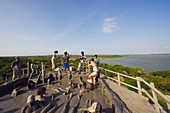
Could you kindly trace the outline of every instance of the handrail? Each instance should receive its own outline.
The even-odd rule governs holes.
[[[170,104],[170,99],[166,96],[163,94],[158,90],[154,87],[153,87],[143,79],[141,78],[140,78],[142,81],[144,83],[158,94]]]
[[[137,90],[138,90],[138,88],[129,84],[125,83],[120,81],[121,83],[128,86]],[[107,77],[110,79],[118,82],[118,80],[114,79],[115,78]]]
[[[158,102],[156,94],[157,94],[161,97],[166,101],[168,106],[170,105],[170,98],[167,98],[169,97],[165,95],[155,88],[153,83],[150,84],[140,77],[135,77],[137,78],[127,75],[117,72],[113,71],[100,67],[98,68],[105,71],[105,76],[111,80],[118,82],[119,86],[120,85],[122,84],[132,88],[138,90],[139,95],[142,95],[141,91],[142,92],[144,93],[154,102],[156,110],[158,111],[156,112],[161,112],[163,110],[161,106]],[[137,81],[137,87],[134,86],[126,83],[120,80],[120,76],[126,77]],[[152,91],[153,98],[144,88],[142,88],[140,84],[142,83],[140,82],[142,82],[149,87]],[[117,74],[118,78],[117,80],[113,78],[106,75],[106,72],[110,72],[114,74]],[[169,106],[168,109],[170,110]]]
[[[118,72],[113,71],[106,69],[103,70],[116,74],[119,74],[125,77],[130,78],[136,80],[138,80],[134,77],[132,77]],[[99,67],[99,69],[104,69],[101,67]]]

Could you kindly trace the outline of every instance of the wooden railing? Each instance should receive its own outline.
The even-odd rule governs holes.
[[[117,72],[102,68],[103,67],[98,67],[102,70],[104,70],[104,75],[108,77],[107,78],[114,81],[118,83],[118,85],[121,85],[122,84],[129,87],[137,90],[139,95],[142,96],[142,92],[146,94],[149,98],[150,99],[153,101],[154,105],[154,107],[158,113],[166,112],[162,109],[164,108],[158,103],[157,95],[158,95],[163,98],[166,102],[168,107],[168,112],[170,112],[170,96],[166,95],[165,95],[158,90],[154,87],[154,83],[153,82],[149,83],[145,81],[145,80],[140,77],[134,77],[127,75]],[[135,80],[137,84],[137,87],[130,84],[126,83],[123,81],[120,80],[121,76],[124,77]],[[152,95],[151,95],[142,87],[141,83],[143,83],[148,86],[151,90],[152,91]],[[107,76],[107,72],[109,72],[117,75],[117,79]]]
[[[21,73],[21,78],[26,76],[29,77],[31,73],[31,71],[29,70],[31,70],[30,66],[30,62],[27,62],[27,67],[22,68],[21,71],[22,75]],[[35,72],[37,74],[38,74],[40,70],[42,73],[43,78],[44,76],[45,67],[46,65],[45,64],[41,62],[41,69],[39,69],[38,65],[36,65]],[[0,85],[4,84],[8,84],[7,83],[12,81],[12,79],[9,79],[9,76],[11,78],[12,75],[13,77],[12,73],[11,71],[11,73],[7,73],[8,76],[5,77],[4,80],[0,81]]]

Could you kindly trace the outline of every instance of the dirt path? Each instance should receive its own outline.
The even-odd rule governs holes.
[[[156,111],[151,105],[145,97],[140,96],[136,93],[131,91],[124,87],[119,86],[119,85],[112,81],[108,79],[104,79],[104,80],[112,91],[118,95],[119,95],[119,96],[121,99],[131,111],[133,113],[157,113]]]

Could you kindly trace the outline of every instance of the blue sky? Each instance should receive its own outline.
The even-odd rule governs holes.
[[[166,53],[170,53],[170,0],[0,0],[0,56],[31,55],[48,55],[52,54],[54,50],[58,50],[61,55],[65,49],[71,54],[79,54],[83,50],[87,54],[143,54]]]

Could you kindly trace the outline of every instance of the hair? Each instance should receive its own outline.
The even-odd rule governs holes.
[[[18,60],[22,59],[18,56],[14,59]]]
[[[55,49],[54,53],[58,53],[57,49],[56,51]]]
[[[90,61],[94,61],[94,57],[93,59],[92,57]]]
[[[40,87],[39,89],[38,87],[37,94],[37,95],[41,95],[45,94],[46,88],[44,87]]]
[[[67,55],[67,52],[64,52],[64,55]]]

